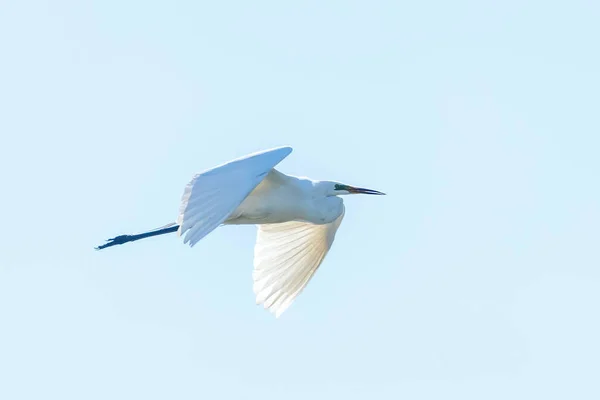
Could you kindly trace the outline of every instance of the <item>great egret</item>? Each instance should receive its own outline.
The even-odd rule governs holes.
[[[253,224],[259,226],[254,254],[253,287],[257,302],[278,317],[285,311],[304,288],[317,270],[332,245],[337,230],[344,216],[345,208],[340,195],[361,194],[383,195],[384,193],[330,181],[317,181],[306,178],[288,176],[273,168],[292,152],[292,148],[284,146],[253,153],[207,170],[194,176],[184,190],[176,222],[151,231],[135,235],[123,235],[110,239],[96,250],[153,236],[176,232],[191,247],[220,225]]]

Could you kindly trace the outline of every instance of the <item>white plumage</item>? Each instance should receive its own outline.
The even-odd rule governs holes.
[[[334,240],[336,232],[344,216],[343,212],[335,221],[322,225],[293,221],[276,224],[259,225],[258,230],[254,256],[253,287],[257,303],[274,312],[277,317],[286,310],[296,297],[305,287],[323,261]]]
[[[177,227],[172,224],[158,230],[139,235],[121,235],[102,248],[160,234],[176,231],[191,248],[208,234],[221,225],[257,224],[258,229],[254,255],[253,286],[257,304],[261,304],[278,317],[287,309],[306,286],[317,270],[330,249],[345,212],[343,201],[337,196],[354,193],[384,194],[373,190],[360,188],[329,181],[318,181],[286,175],[273,168],[292,152],[292,147],[278,147],[245,156],[207,170],[194,176],[184,190],[177,220]]]

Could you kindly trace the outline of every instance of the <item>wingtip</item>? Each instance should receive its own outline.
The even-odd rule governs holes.
[[[258,153],[267,153],[280,152],[286,154],[282,157],[287,157],[288,155],[292,153],[293,149],[291,146],[287,145],[282,145],[284,146],[279,146],[267,149],[257,152]]]
[[[288,155],[293,152],[293,150],[292,146],[286,145],[281,147],[283,148],[281,149],[284,149],[288,151]]]

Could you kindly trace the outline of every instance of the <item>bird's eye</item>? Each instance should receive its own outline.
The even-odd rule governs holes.
[[[337,191],[347,191],[347,186],[345,185],[339,184],[335,184],[334,189]]]

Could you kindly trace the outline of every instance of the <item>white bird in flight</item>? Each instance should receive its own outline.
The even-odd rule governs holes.
[[[177,222],[148,232],[134,235],[120,235],[95,248],[100,249],[153,236],[174,232],[192,247],[208,234],[221,225],[253,224],[258,226],[257,238],[254,253],[253,288],[257,302],[278,317],[286,310],[305,287],[323,261],[333,242],[337,230],[344,216],[345,208],[340,195],[359,194],[384,195],[380,192],[330,181],[319,181],[284,174],[273,168],[292,152],[292,148],[285,146],[257,152],[228,162],[195,175],[186,187],[181,200]]]

